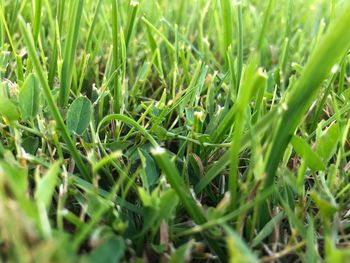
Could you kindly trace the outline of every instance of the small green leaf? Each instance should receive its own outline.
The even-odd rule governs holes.
[[[43,177],[38,180],[36,189],[35,193],[35,197],[38,202],[42,202],[47,208],[50,203],[58,180],[58,175],[60,171],[60,169],[61,161],[56,161],[50,168]]]
[[[138,154],[139,154],[143,169],[141,172],[141,177],[143,184],[143,186],[147,189],[156,183],[158,179],[158,174],[155,163],[153,159],[150,154],[149,154],[145,151],[141,149],[138,149]]]
[[[30,154],[34,156],[39,146],[39,139],[38,137],[34,137],[31,136],[24,138],[21,145],[25,152]]]
[[[130,142],[118,141],[115,141],[105,144],[106,148],[109,149],[114,152],[124,150],[130,145]]]
[[[309,218],[309,222],[307,232],[307,236],[306,243],[307,241],[306,249],[306,253],[304,262],[308,262],[313,263],[320,262],[320,259],[318,253],[317,241],[315,231],[314,223],[312,218]]]
[[[90,253],[88,257],[88,262],[100,263],[107,262],[113,262],[115,263],[120,262],[121,258],[124,256],[125,245],[123,239],[117,236],[111,236],[111,237]]]
[[[340,133],[339,124],[336,123],[331,126],[325,131],[320,136],[317,141],[316,152],[326,161],[328,161],[335,153],[337,149],[338,142],[340,137]]]
[[[316,192],[312,191],[310,194],[311,199],[313,200],[317,207],[320,211],[321,214],[327,217],[331,217],[332,216],[338,211],[338,207],[335,203],[328,200],[322,196],[321,196]]]
[[[39,111],[40,101],[40,88],[39,83],[34,74],[30,74],[25,81],[22,88],[21,89],[19,95],[19,99],[20,109],[23,119],[27,120],[33,118],[37,115]]]
[[[152,249],[158,254],[162,254],[166,252],[167,248],[168,247],[164,244],[157,245],[153,244],[151,244]]]
[[[159,210],[160,216],[164,219],[169,219],[172,215],[175,209],[178,204],[179,200],[179,198],[176,193],[175,190],[171,189],[169,189],[164,193],[162,194],[160,199]]]
[[[291,208],[285,199],[285,197],[282,198],[280,195],[280,201],[285,213],[286,213],[289,223],[292,230],[297,232],[304,238],[306,238],[306,235],[307,229],[304,224],[303,220],[296,214],[294,209]]]
[[[12,191],[17,198],[21,198],[25,196],[26,193],[28,188],[27,171],[25,168],[18,166],[12,166],[4,161],[0,161],[0,181],[3,180],[7,181]]]
[[[194,244],[194,240],[190,240],[189,242],[183,245],[178,248],[172,253],[169,261],[170,263],[185,262],[190,262],[191,258],[191,251]]]
[[[14,121],[18,120],[20,116],[19,113],[18,109],[14,103],[8,98],[3,96],[0,96],[0,116],[4,117],[5,118],[9,121]]]
[[[256,236],[253,240],[252,242],[252,246],[254,247],[261,243],[266,237],[270,236],[273,230],[275,230],[276,225],[284,218],[285,214],[286,213],[281,212],[280,213],[270,220]]]
[[[345,248],[341,249],[336,247],[332,244],[329,244],[327,247],[326,252],[326,256],[324,262],[327,263],[339,263],[348,262],[350,257],[350,250],[349,248]],[[331,243],[331,241],[327,240],[327,243]]]
[[[260,262],[259,261],[257,257],[250,249],[244,240],[235,232],[229,227],[226,225],[224,225],[225,232],[227,233],[226,242],[227,240],[227,246],[229,257],[229,262],[233,263],[236,262],[249,262],[251,263],[256,262]]]
[[[294,135],[291,141],[291,142],[295,150],[306,162],[309,168],[315,171],[324,170],[325,170],[325,166],[322,160],[318,154],[314,152],[310,146],[302,139]]]
[[[142,187],[138,187],[138,193],[143,205],[147,207],[153,207],[154,205],[152,200],[152,196],[143,188]]]
[[[104,209],[102,210],[106,211],[111,207],[111,203],[106,199],[105,198],[101,198],[95,193],[87,193],[80,201],[79,199],[80,204],[86,204],[87,206],[87,213],[90,217],[94,217],[96,213],[99,209]]]
[[[67,115],[67,124],[68,130],[75,134],[80,135],[82,135],[88,127],[90,120],[92,112],[92,106],[90,100],[85,97],[79,97],[73,101],[68,110]]]

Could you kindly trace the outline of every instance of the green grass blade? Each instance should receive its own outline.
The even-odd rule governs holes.
[[[264,42],[264,39],[266,35],[267,26],[269,21],[272,9],[273,3],[274,5],[274,0],[269,0],[264,17],[262,27],[259,35],[258,42],[257,46],[258,50],[261,50],[263,46]]]
[[[237,49],[238,53],[237,68],[237,85],[236,90],[239,90],[240,86],[243,68],[243,48],[244,50],[243,42],[244,44],[243,34],[242,7],[242,1],[238,2],[237,5],[238,33],[238,42]]]
[[[136,16],[138,11],[139,5],[139,3],[134,1],[132,1],[130,2],[129,11],[129,17],[128,22],[126,27],[125,36],[125,42],[126,48],[128,48],[135,25],[137,21]]]
[[[222,16],[223,26],[223,30],[224,34],[223,39],[223,44],[224,50],[223,56],[225,56],[227,51],[229,47],[232,43],[233,37],[233,27],[232,8],[231,0],[220,0]]]
[[[36,44],[38,42],[39,32],[40,34],[40,29],[41,23],[40,25],[41,18],[42,0],[36,0],[35,3],[35,9],[33,29],[33,37]]]
[[[113,70],[116,72],[119,66],[119,50],[118,46],[119,40],[119,26],[118,5],[117,0],[112,0],[112,26],[113,48]],[[114,79],[113,90],[114,94],[113,98],[114,102],[113,108],[115,113],[119,113],[120,111],[122,97],[121,90],[121,85],[119,85],[118,80],[119,74],[115,74]]]
[[[76,50],[77,50],[77,44],[81,18],[83,9],[84,0],[78,0],[71,5],[73,9],[72,12],[73,16],[70,18],[69,23],[74,26],[69,26],[69,30],[64,48],[64,56],[62,69],[61,76],[60,90],[59,97],[59,105],[62,107],[66,107],[68,103],[69,96],[73,73]]]

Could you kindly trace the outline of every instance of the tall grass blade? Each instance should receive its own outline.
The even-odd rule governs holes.
[[[38,42],[39,32],[40,34],[40,29],[41,23],[40,25],[41,19],[41,14],[42,4],[42,0],[36,0],[35,3],[35,11],[34,18],[35,16],[33,27],[33,37],[36,44]]]
[[[233,37],[233,27],[232,8],[232,1],[230,0],[220,0],[221,8],[221,12],[223,24],[223,34],[224,32],[223,41],[224,52],[223,55],[225,56],[226,53],[229,47],[232,43]]]
[[[60,88],[59,99],[59,105],[62,107],[66,107],[68,103],[69,96],[72,80],[73,72],[75,61],[75,56],[77,47],[77,43],[80,26],[81,16],[82,16],[84,0],[77,0],[72,3],[72,16],[69,20],[70,25],[66,41],[64,47],[64,55],[61,76]]]

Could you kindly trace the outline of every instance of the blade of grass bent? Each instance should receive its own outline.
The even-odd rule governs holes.
[[[132,119],[126,116],[119,114],[110,114],[112,115],[107,115],[107,116],[103,118],[97,127],[97,134],[98,134],[103,124],[104,124],[113,120],[118,120],[123,122],[127,124],[140,131],[145,137],[153,146],[153,147],[157,147],[159,146],[155,139],[151,136],[151,134],[144,129],[141,125]]]
[[[269,186],[273,183],[276,170],[286,148],[290,140],[292,135],[300,122],[305,112],[311,104],[321,86],[322,82],[328,75],[333,67],[350,46],[350,33],[348,29],[350,22],[350,5],[347,6],[344,13],[340,16],[339,20],[332,25],[323,41],[312,55],[307,64],[301,77],[294,87],[288,95],[286,101],[286,109],[282,114],[278,127],[274,136],[267,161],[266,167],[267,179],[265,183],[265,188]]]

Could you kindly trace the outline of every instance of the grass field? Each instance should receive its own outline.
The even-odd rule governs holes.
[[[348,0],[139,0],[0,0],[0,262],[311,262],[350,262],[350,52],[350,4]]]

